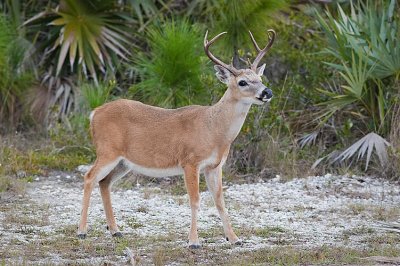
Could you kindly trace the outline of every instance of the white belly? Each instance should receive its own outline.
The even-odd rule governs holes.
[[[179,166],[174,167],[170,168],[148,168],[134,163],[126,159],[124,159],[124,164],[128,167],[134,172],[137,173],[151,177],[166,177],[170,176],[183,175],[184,173],[183,168]]]
[[[130,161],[125,158],[121,158],[126,166],[131,170],[136,173],[137,173],[151,177],[166,177],[170,176],[183,175],[184,171],[182,167],[181,166],[177,166],[169,168],[150,168],[139,165],[134,163]],[[202,161],[199,165],[199,173],[203,172],[203,169],[209,165],[215,164],[217,152],[213,152],[210,157]]]

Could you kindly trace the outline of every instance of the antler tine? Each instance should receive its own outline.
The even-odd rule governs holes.
[[[226,64],[219,59],[214,56],[209,50],[209,47],[219,38],[224,34],[228,33],[226,32],[222,32],[217,35],[209,41],[208,42],[207,36],[208,38],[208,31],[207,29],[204,39],[204,48],[205,52],[207,55],[212,61],[218,65],[222,66],[228,70],[235,75],[238,75],[240,72],[235,68],[231,65]]]
[[[276,35],[275,31],[271,29],[270,29],[266,32],[268,33],[269,41],[267,45],[261,50],[258,46],[252,34],[250,33],[252,41],[258,52],[258,54],[253,63],[251,66],[251,69],[255,71],[256,71],[258,65],[260,61],[267,52],[272,46],[274,42]]]
[[[258,45],[254,38],[254,37],[250,30],[249,31],[249,32],[251,39],[253,43],[253,44],[258,52],[262,51],[261,50]]]

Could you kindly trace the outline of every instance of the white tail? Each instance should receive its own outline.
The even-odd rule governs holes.
[[[112,183],[131,171],[154,177],[184,174],[184,179],[189,196],[192,213],[191,226],[189,236],[189,246],[193,248],[200,247],[197,231],[197,216],[199,205],[199,173],[204,173],[208,186],[220,215],[223,224],[225,235],[230,242],[235,243],[241,242],[233,231],[225,209],[222,191],[222,168],[228,155],[231,144],[238,134],[252,104],[262,104],[269,101],[272,97],[272,91],[263,85],[261,79],[265,66],[257,67],[258,63],[273,43],[276,34],[273,30],[269,30],[270,40],[267,46],[261,50],[251,35],[254,45],[259,53],[250,69],[238,69],[224,63],[213,55],[209,50],[210,46],[224,33],[219,34],[210,41],[207,40],[207,32],[204,41],[204,49],[209,58],[216,63],[215,68],[217,78],[228,86],[224,95],[214,106],[188,106],[177,109],[164,109],[129,100],[118,100],[105,104],[94,111],[91,116],[91,130],[94,144],[96,148],[97,158],[93,166],[84,177],[84,190],[81,219],[78,231],[78,237],[85,238],[87,229],[87,216],[90,197],[94,184],[99,182],[100,188],[109,229],[114,236],[121,236],[116,223],[111,205],[110,192]]]

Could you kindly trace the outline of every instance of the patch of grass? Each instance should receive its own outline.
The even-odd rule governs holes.
[[[357,215],[365,211],[366,210],[366,206],[363,204],[352,204],[348,205],[348,206],[350,210],[353,215]]]
[[[223,228],[222,227],[222,223],[220,227],[214,227],[210,229],[206,230],[198,230],[199,238],[203,238],[207,240],[205,241],[209,243],[211,242],[214,242],[214,239],[217,238],[223,238],[224,236]]]
[[[354,236],[369,235],[374,233],[376,231],[372,228],[364,226],[359,226],[361,227],[358,227],[343,231],[343,238],[346,239],[350,238],[350,236]]]
[[[30,229],[28,227],[36,226],[40,227],[49,225],[49,206],[46,204],[41,205],[33,204],[24,205],[16,203],[11,205],[6,209],[4,210],[5,216],[2,222],[4,228],[10,228],[17,225],[17,230],[23,233],[25,232],[29,233]]]
[[[264,263],[272,265],[293,265],[316,264],[321,264],[354,263],[358,261],[359,252],[348,249],[340,249],[329,247],[323,247],[311,250],[299,250],[292,247],[286,247],[288,248],[283,248],[261,249],[250,253],[246,252],[242,253],[240,257],[236,257],[230,262],[223,263],[223,265],[227,265],[231,263],[235,265],[244,265]]]
[[[399,219],[400,215],[400,209],[397,207],[380,206],[378,207],[374,207],[371,209],[371,213],[374,219],[376,219],[382,221],[396,221]]]
[[[62,234],[66,236],[75,236],[77,232],[77,225],[75,224],[69,224],[71,225],[67,225],[61,228],[58,228],[56,231],[57,234]]]
[[[22,180],[18,180],[18,179],[7,176],[2,176],[0,172],[0,193],[10,191],[16,194],[21,195],[25,193],[25,182]]]
[[[385,234],[373,235],[365,238],[364,241],[365,242],[371,247],[373,248],[382,245],[387,245],[392,246],[394,247],[397,243],[397,246],[400,242],[400,235],[395,233],[387,233]]]
[[[45,175],[50,170],[56,170],[69,171],[73,170],[79,165],[88,163],[93,160],[93,156],[94,154],[91,148],[78,145],[70,145],[58,147],[55,143],[46,139],[35,139],[32,144],[30,140],[20,136],[13,137],[10,137],[1,144],[0,151],[0,175],[9,176],[14,176],[20,178],[25,178],[28,182],[33,180],[33,175]],[[0,189],[5,186],[7,188],[7,181],[0,181]]]
[[[250,228],[246,228],[237,226],[233,228],[237,228],[237,233],[241,236],[245,237],[256,236],[266,238],[286,233],[285,229],[278,226],[268,227]]]
[[[142,205],[138,207],[137,210],[138,212],[147,213],[148,211],[148,210],[147,206],[143,205]]]
[[[158,266],[165,265],[167,261],[167,256],[163,248],[160,248],[156,250],[153,255],[153,261],[154,265]]]
[[[365,265],[365,261],[362,260],[363,257],[367,257],[373,255],[394,256],[394,250],[400,251],[391,247],[385,248],[383,247],[380,251],[373,249],[358,250],[341,247],[322,246],[322,247],[310,249],[300,249],[297,247],[286,246],[269,248],[264,248],[256,250],[244,251],[237,250],[231,253],[232,247],[228,246],[226,250],[221,247],[210,247],[204,246],[198,251],[189,250],[185,247],[174,247],[170,245],[166,245],[156,250],[153,254],[153,263],[156,265],[163,265],[171,263],[190,265],[204,264],[223,265],[308,265],[310,264],[319,265],[323,264],[328,265],[359,264]]]
[[[114,242],[115,246],[115,251],[117,255],[123,255],[126,248],[130,246],[131,242],[128,238],[116,238]]]
[[[359,204],[355,203],[357,204],[349,204],[348,206],[350,214],[355,215],[365,215],[372,216],[373,220],[386,221],[396,221],[400,215],[400,209],[396,207],[387,206],[381,205],[380,206],[376,205],[369,205]]]
[[[277,226],[275,227],[271,227],[255,228],[254,231],[254,235],[262,237],[266,237],[277,234],[278,233],[284,233],[287,231],[282,228]]]
[[[144,226],[143,224],[139,222],[133,217],[130,217],[125,220],[127,221],[125,221],[128,226],[133,229],[139,228]]]

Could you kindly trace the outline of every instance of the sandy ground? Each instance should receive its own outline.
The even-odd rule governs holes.
[[[203,245],[207,247],[225,246],[226,252],[234,252],[259,249],[282,245],[303,248],[311,248],[325,246],[336,246],[354,248],[362,248],[369,244],[369,239],[381,236],[382,232],[377,227],[381,221],[389,222],[399,221],[400,191],[400,184],[369,177],[343,176],[326,175],[297,179],[285,182],[278,177],[274,179],[251,184],[232,185],[225,187],[225,200],[235,229],[244,242],[243,246],[226,248],[229,244],[223,239],[221,223],[209,192],[201,193],[201,207],[199,215],[199,232]],[[6,263],[27,263],[26,254],[14,251],[42,238],[46,239],[56,235],[68,235],[72,240],[79,219],[82,191],[82,177],[78,174],[60,173],[49,177],[39,177],[33,182],[29,184],[25,195],[17,200],[3,200],[0,216],[0,239],[1,253]],[[190,220],[190,212],[187,195],[182,196],[165,193],[162,186],[145,187],[140,185],[131,189],[115,188],[112,196],[117,222],[125,235],[134,235],[138,239],[154,238],[153,245],[157,247],[157,239],[164,239],[173,232],[176,245],[185,247]],[[105,219],[100,194],[96,187],[92,196],[89,217],[89,227],[88,238],[108,235],[105,226]],[[108,259],[106,254],[94,254],[89,258],[71,258],[45,248],[42,255],[28,263],[51,264],[86,263],[99,264]],[[112,258],[115,264],[127,262],[122,253]],[[34,247],[32,252],[41,252],[39,248]]]

